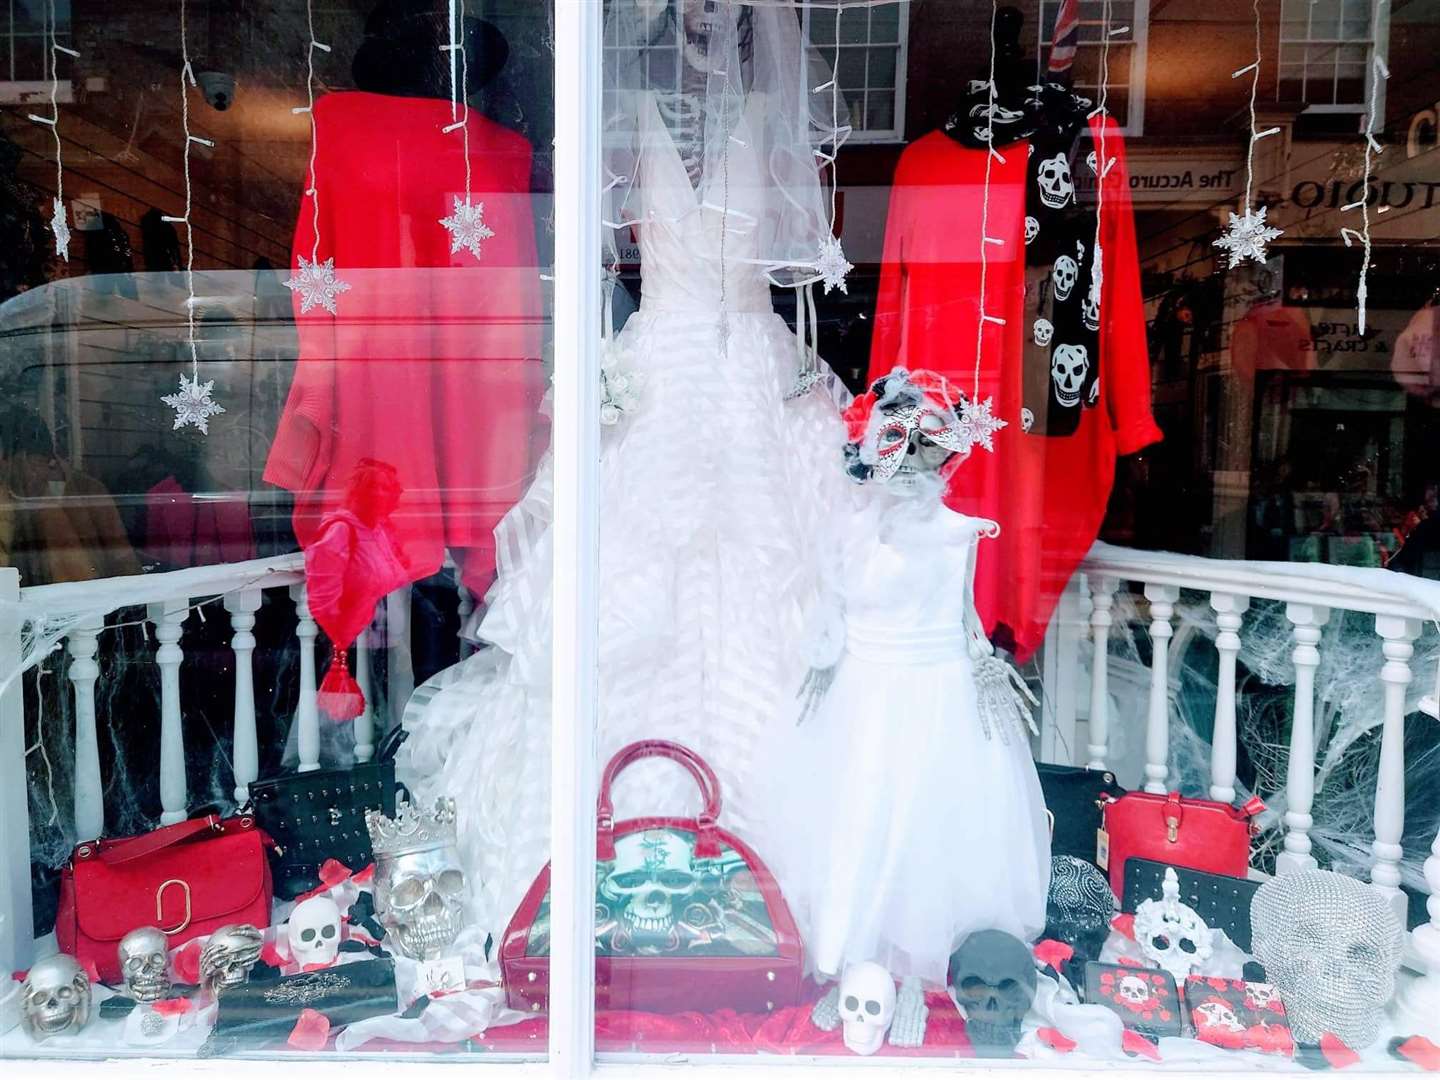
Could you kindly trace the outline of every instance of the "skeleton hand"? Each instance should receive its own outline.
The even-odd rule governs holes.
[[[796,697],[804,703],[798,720],[797,725],[816,712],[834,680],[835,667],[827,668],[812,668],[808,673]]]
[[[918,1047],[923,1045],[928,1021],[928,1007],[925,1003],[924,993],[919,978],[908,977],[903,980],[897,1000],[893,1023],[889,1035],[889,1044],[899,1047]]]
[[[841,1020],[839,1012],[839,987],[838,982],[820,999],[813,1006],[810,1019],[813,1025],[823,1031],[830,1032],[839,1027]]]

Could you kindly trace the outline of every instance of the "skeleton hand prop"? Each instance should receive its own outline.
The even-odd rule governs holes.
[[[831,1032],[837,1029],[841,1022],[839,1010],[839,987],[838,982],[823,996],[813,1006],[810,1019],[813,1025],[822,1031]]]
[[[813,668],[807,674],[796,698],[804,702],[797,722],[797,726],[816,712],[833,682],[835,677],[835,667]]]
[[[992,654],[974,657],[974,671],[977,693],[977,706],[986,739],[992,738],[992,727],[998,727],[1002,742],[1009,743],[1011,728],[1023,739],[1039,734],[1031,711],[1039,702],[1014,667]]]
[[[898,996],[896,1008],[888,1041],[893,1047],[918,1047],[923,1045],[928,1021],[928,1011],[922,986],[918,978],[908,977],[903,980]]]

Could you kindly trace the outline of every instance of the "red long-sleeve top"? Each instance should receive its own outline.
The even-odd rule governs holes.
[[[998,521],[1002,536],[981,548],[975,593],[988,633],[1007,627],[1021,662],[1039,646],[1057,599],[1097,535],[1112,487],[1116,456],[1135,452],[1163,437],[1151,413],[1151,390],[1139,269],[1123,140],[1111,121],[1105,121],[1105,155],[1116,159],[1104,183],[1100,220],[1104,273],[1100,308],[1099,407],[1085,409],[1073,436],[1028,435],[1022,428],[1023,343],[1031,331],[1024,309],[1026,279],[1024,231],[1027,145],[1023,142],[1000,148],[1005,162],[992,160],[986,200],[986,151],[965,148],[938,130],[917,140],[900,156],[891,193],[870,364],[872,380],[897,366],[942,372],[967,394],[975,392],[978,348],[978,399],[993,398],[994,414],[1009,424],[994,436],[994,453],[978,448],[954,475],[945,501],[957,511]],[[1003,325],[987,322],[980,338],[982,219],[986,234],[1004,243],[987,245],[983,273],[985,314],[1005,320]],[[1098,143],[1101,118],[1090,121]]]
[[[494,526],[521,494],[538,454],[538,405],[543,392],[541,292],[530,194],[531,147],[523,137],[471,111],[468,122],[471,203],[483,205],[483,219],[494,235],[483,240],[478,261],[465,247],[452,252],[451,235],[440,223],[467,194],[463,132],[441,130],[452,123],[450,101],[345,91],[324,96],[315,105],[316,147],[314,178],[300,204],[292,260],[335,258],[335,275],[351,287],[337,297],[335,316],[318,304],[302,314],[299,292],[294,299],[300,349],[294,380],[267,462],[264,480],[296,492],[294,527],[302,547],[317,540],[324,517],[342,506],[347,482],[361,458],[392,464],[405,495],[389,523],[414,580],[437,571],[448,546],[472,589],[483,593],[494,575]]]

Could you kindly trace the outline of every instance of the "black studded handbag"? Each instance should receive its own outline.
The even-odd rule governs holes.
[[[257,823],[276,843],[270,855],[275,894],[279,899],[291,899],[318,886],[321,868],[327,860],[334,859],[356,873],[374,860],[365,820],[367,809],[378,809],[391,816],[395,815],[396,789],[394,758],[406,733],[398,726],[378,746],[374,760],[349,767],[286,774],[256,781],[250,785],[251,802]]]

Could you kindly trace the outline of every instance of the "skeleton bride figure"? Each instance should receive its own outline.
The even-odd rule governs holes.
[[[800,288],[819,279],[822,249],[832,233],[820,176],[825,156],[842,136],[828,72],[804,39],[796,9],[786,1],[752,5],[718,0],[611,0],[606,4],[604,130],[608,221],[618,240],[639,242],[643,282],[640,307],[603,351],[606,392],[599,484],[599,693],[596,726],[599,763],[636,739],[662,737],[685,743],[714,767],[725,793],[725,825],[753,836],[765,738],[788,719],[804,609],[818,588],[812,538],[832,504],[849,486],[833,465],[845,440],[840,408],[822,369],[772,306],[771,285]],[[474,923],[498,935],[548,856],[552,473],[547,459],[531,487],[496,530],[499,572],[477,634],[489,645],[411,702],[400,774],[421,802],[453,793]],[[617,817],[694,811],[693,783],[672,763],[647,761],[625,771],[614,789]]]
[[[966,445],[956,412],[962,396],[939,374],[895,368],[847,410],[846,470],[867,496],[835,519],[824,549],[825,589],[809,620],[809,675],[801,689],[800,722],[779,739],[773,820],[765,834],[766,850],[797,917],[818,977],[839,977],[852,965],[876,961],[904,982],[891,1042],[923,1039],[923,983],[943,985],[950,953],[972,931],[997,928],[1028,942],[1044,927],[1050,860],[1047,818],[1029,743],[1033,699],[1014,670],[993,654],[973,604],[975,550],[998,532],[994,523],[953,513],[940,499],[947,479],[963,462]],[[834,1001],[826,997],[815,1012],[820,1026],[832,1024]]]

